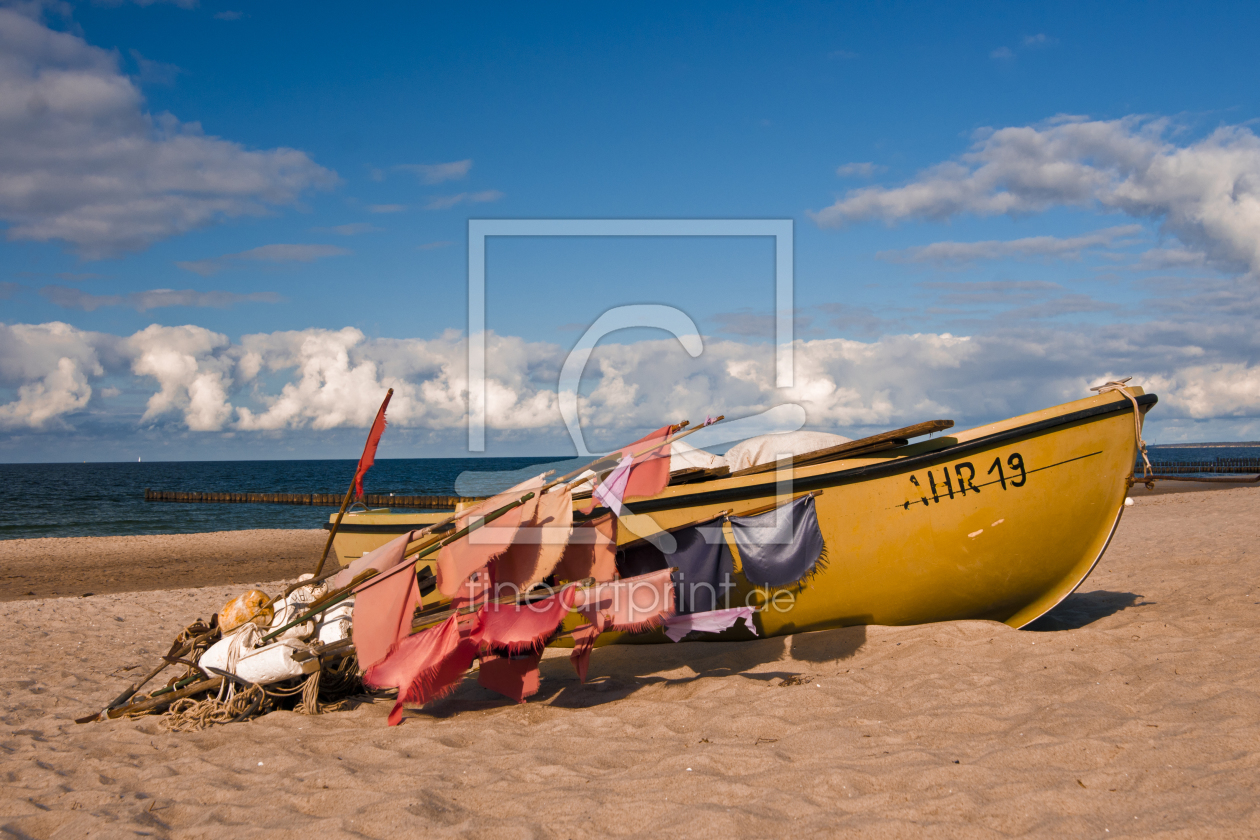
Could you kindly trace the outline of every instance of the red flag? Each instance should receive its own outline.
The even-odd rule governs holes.
[[[672,446],[665,445],[636,458],[631,470],[623,498],[650,496],[660,493],[668,484]],[[642,449],[644,445],[666,439],[673,430],[673,426],[665,426],[639,440],[622,450],[623,455],[631,454]]]
[[[386,424],[386,410],[393,393],[392,388],[387,391],[371,429],[354,477],[355,499],[362,498],[364,494],[362,480],[368,469],[373,466],[377,448]]]

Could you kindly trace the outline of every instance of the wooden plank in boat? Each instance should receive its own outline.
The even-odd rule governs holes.
[[[905,445],[910,439],[944,430],[953,427],[955,421],[942,419],[929,421],[830,447],[801,454],[793,458],[762,464],[731,473],[729,477],[738,477],[772,471],[785,466],[804,466],[856,455],[867,454]]]
[[[669,486],[675,486],[729,476],[730,471],[728,465],[715,468],[687,468],[670,473]]]

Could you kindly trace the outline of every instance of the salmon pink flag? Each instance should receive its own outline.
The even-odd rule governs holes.
[[[515,585],[524,593],[552,574],[565,552],[572,526],[573,514],[572,493],[563,485],[537,498],[532,510],[522,515],[522,522],[515,541],[504,554],[495,561],[496,582]]]
[[[524,703],[526,698],[536,693],[540,686],[540,675],[538,666],[541,659],[541,652],[518,657],[507,658],[492,655],[482,658],[478,679],[480,685],[503,695],[519,703]]]
[[[477,653],[476,637],[479,633],[479,625],[461,629],[455,615],[440,625],[410,636],[398,643],[385,659],[368,668],[363,677],[364,684],[370,688],[398,688],[397,701],[388,718],[389,725],[394,726],[401,722],[404,704],[421,705],[450,693],[471,665]]]
[[[386,410],[393,393],[392,387],[387,392],[369,433],[365,447],[357,468],[354,479],[354,490],[356,499],[361,499],[364,495],[362,480],[368,470],[373,465],[378,445],[386,424]]]
[[[462,538],[442,547],[437,556],[437,585],[440,592],[448,598],[458,594],[471,574],[486,566],[489,562],[503,554],[514,541],[527,506],[535,504],[536,496],[524,505],[518,506]],[[543,485],[543,477],[539,476],[528,480],[460,514],[456,526],[465,527],[476,517],[484,516],[517,500],[527,492],[537,492]]]
[[[636,457],[622,498],[650,496],[658,494],[668,485],[672,445],[666,444],[645,454]],[[624,449],[622,454],[632,454],[643,449],[645,445],[667,439],[674,428],[670,425],[657,430]]]
[[[616,575],[616,521],[610,513],[596,519],[588,520],[574,527],[559,564],[554,569],[555,576],[561,581],[577,581],[593,576],[597,582],[612,581]]]
[[[481,613],[483,622],[479,640],[483,648],[497,653],[509,655],[541,650],[546,640],[558,627],[572,608],[576,599],[576,587],[571,585],[550,597],[527,604],[488,604],[482,608]]]
[[[671,569],[667,568],[646,574],[599,584],[579,593],[573,608],[580,612],[593,624],[602,624],[605,628],[629,632],[639,632],[657,627],[675,612],[675,597]]]

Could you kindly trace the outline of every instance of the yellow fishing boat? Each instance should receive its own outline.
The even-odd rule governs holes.
[[[352,510],[347,512],[338,526],[336,513],[330,514],[324,529],[329,531],[336,530],[332,545],[333,554],[340,565],[345,566],[398,536],[443,521],[450,516],[451,511],[435,511],[395,513],[387,509]]]
[[[1114,391],[920,443],[888,446],[889,435],[850,444],[818,461],[818,452],[721,478],[669,487],[657,496],[631,502],[633,530],[643,537],[729,512],[736,516],[765,509],[806,493],[815,493],[818,522],[826,545],[827,562],[795,593],[783,593],[774,604],[737,571],[731,605],[762,607],[755,615],[759,633],[772,636],[859,624],[904,625],[956,619],[991,619],[1019,628],[1048,612],[1078,587],[1098,563],[1118,525],[1138,452],[1133,411],[1147,411],[1158,399],[1133,386],[1133,399]],[[743,627],[723,633],[719,638],[744,638]],[[619,529],[620,543],[637,537]]]
[[[828,560],[798,588],[765,591],[753,585],[737,569],[728,605],[755,607],[758,633],[771,636],[860,624],[902,625],[960,619],[991,619],[1019,628],[1050,611],[1082,583],[1104,553],[1123,511],[1137,453],[1134,406],[1144,414],[1158,399],[1133,386],[1124,393],[1115,390],[992,424],[912,443],[911,438],[951,428],[952,421],[934,421],[738,472],[690,470],[672,475],[671,485],[658,495],[629,502],[625,526],[618,529],[619,546],[721,515],[745,516],[774,508],[807,493],[812,494]],[[375,511],[352,519],[337,558],[343,565],[401,532],[423,524],[416,516]],[[599,643],[662,640],[661,631],[630,636],[608,632]],[[752,637],[739,625],[711,638],[728,639]],[[426,608],[443,600],[437,592],[425,592]],[[417,565],[422,575],[432,574],[433,557]],[[576,612],[565,621],[568,630],[584,621]]]

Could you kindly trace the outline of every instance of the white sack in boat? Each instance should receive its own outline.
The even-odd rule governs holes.
[[[678,441],[671,444],[670,472],[686,469],[713,469],[723,466],[728,462],[725,458],[695,447],[683,441]]]
[[[315,656],[301,663],[292,658],[295,650],[309,650],[305,643],[296,639],[281,639],[261,648],[256,647],[263,634],[255,624],[248,623],[239,630],[221,639],[203,653],[197,664],[203,671],[213,674],[212,668],[232,673],[250,682],[263,685],[313,672],[319,668],[319,659]]]
[[[282,639],[244,655],[237,663],[233,673],[245,680],[260,685],[264,685],[311,673],[321,668],[319,657],[313,657],[301,662],[296,661],[293,656],[295,650],[308,650],[307,644],[295,639]]]
[[[331,644],[351,637],[354,598],[348,600],[335,605],[320,615],[316,627],[318,641],[323,644]]]
[[[231,672],[237,661],[255,648],[263,635],[261,630],[251,622],[243,625],[237,630],[226,635],[204,652],[196,663],[204,670],[211,667]]]
[[[726,461],[732,472],[773,462],[785,455],[794,457],[852,441],[839,435],[816,431],[803,430],[788,433],[763,435],[749,439],[733,446],[726,452]]]

